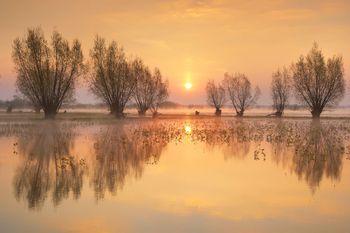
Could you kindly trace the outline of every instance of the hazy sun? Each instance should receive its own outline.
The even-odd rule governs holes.
[[[190,90],[192,87],[192,83],[188,82],[186,82],[184,86],[186,90]]]

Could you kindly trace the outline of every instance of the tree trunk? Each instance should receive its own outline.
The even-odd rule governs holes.
[[[220,110],[222,109],[216,108],[215,115],[217,116],[221,116],[222,111]]]
[[[124,115],[123,111],[115,111],[113,114],[115,117],[121,119],[119,118],[124,118],[125,117],[125,113]]]
[[[283,113],[282,111],[277,111],[275,114],[276,117],[282,117]]]
[[[313,118],[320,118],[320,116],[322,112],[322,110],[318,108],[314,108],[311,112]]]
[[[124,118],[125,116],[124,111],[123,113],[124,109],[122,108],[117,107],[117,109],[116,107],[113,113],[116,118]]]
[[[47,106],[47,107],[43,109],[45,115],[45,119],[54,119],[57,113],[57,108],[54,106]]]
[[[125,116],[124,112],[123,112],[124,110],[125,109],[120,107],[113,105],[111,106],[110,107],[110,114],[114,115],[117,118],[124,118]]]
[[[109,106],[110,112],[111,115],[115,115],[116,111],[116,107],[112,105]]]
[[[138,115],[141,116],[145,116],[146,114],[146,110],[142,109],[140,110],[138,110]]]
[[[57,113],[56,111],[52,110],[44,110],[45,118],[46,119],[54,119]]]
[[[235,116],[239,117],[243,117],[244,113],[244,110],[240,110],[239,112],[235,112],[238,114]]]
[[[152,115],[153,118],[157,118],[158,116],[158,112],[156,111],[154,111]]]

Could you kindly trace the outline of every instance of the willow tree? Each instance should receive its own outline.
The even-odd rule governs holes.
[[[136,79],[136,85],[133,96],[139,115],[145,115],[149,109],[152,111],[154,116],[156,115],[160,104],[164,102],[168,96],[168,86],[167,81],[163,80],[160,70],[157,68],[155,68],[153,74],[149,69],[142,61],[142,60],[138,58],[133,61],[132,66],[132,70],[133,74]]]
[[[17,79],[16,83],[18,90],[36,106],[42,108],[45,114],[45,118],[54,118],[64,102],[72,101],[76,82],[83,70],[83,56],[80,42],[76,39],[70,46],[68,41],[58,32],[54,30],[50,44],[45,38],[43,32],[39,27],[34,29],[28,29],[27,34],[22,38],[15,39],[13,45],[13,58],[15,65],[15,69],[17,73]]]
[[[322,52],[315,43],[310,52],[305,57],[301,56],[297,62],[292,65],[293,76],[295,93],[300,102],[304,104],[309,108],[313,118],[319,118],[323,110],[327,107],[337,105],[339,101],[343,98],[345,91],[345,84],[343,62],[341,56],[334,56],[326,61]]]
[[[141,59],[135,59],[132,64],[132,70],[133,74],[137,81],[136,80],[136,85],[133,97],[137,107],[138,113],[140,115],[145,115],[146,111],[150,108],[154,98],[155,82],[154,77],[147,66],[145,65]]]
[[[275,114],[278,118],[282,116],[286,105],[287,104],[291,94],[291,79],[290,74],[287,68],[283,68],[282,70],[278,69],[272,76],[271,89],[271,93],[273,101],[273,108],[275,111],[274,116]]]
[[[209,105],[215,107],[216,111],[215,112],[216,117],[221,115],[221,109],[225,103],[226,101],[226,95],[224,86],[221,84],[217,84],[213,81],[215,80],[209,80],[206,87],[207,97],[207,101]]]
[[[254,93],[253,93],[250,81],[249,80],[245,74],[237,73],[235,75],[231,75],[227,73],[226,72],[224,81],[228,95],[229,98],[235,110],[238,117],[242,117],[246,109],[248,108],[255,103],[258,98],[260,94],[260,89],[256,86]]]
[[[108,105],[111,113],[118,117],[124,117],[124,110],[125,106],[132,96],[136,83],[136,79],[132,71],[131,66],[128,62],[124,50],[114,40],[108,45],[106,45],[105,39],[101,38],[97,36],[94,42],[94,46],[90,52],[92,60],[92,70],[91,74],[88,78],[90,89],[93,93]]]
[[[158,110],[161,105],[162,104],[166,101],[169,96],[169,92],[168,88],[169,84],[168,85],[168,80],[163,80],[163,78],[158,68],[156,68],[153,75],[155,84],[155,88],[153,94],[153,99],[150,108],[152,112],[154,117],[156,117],[158,114]]]

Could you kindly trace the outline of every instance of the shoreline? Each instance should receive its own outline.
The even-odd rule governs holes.
[[[61,112],[63,113],[58,113],[55,119],[49,119],[52,121],[60,121],[64,120],[79,121],[111,121],[134,120],[163,120],[192,119],[234,119],[238,120],[240,119],[244,120],[244,119],[279,120],[313,120],[312,116],[296,116],[298,115],[290,116],[286,115],[286,116],[281,117],[258,115],[248,115],[241,117],[237,117],[233,115],[226,114],[219,117],[214,115],[206,114],[195,115],[193,114],[160,114],[154,119],[151,114],[144,116],[138,116],[137,114],[129,113],[123,118],[118,119],[108,113],[94,112],[69,112],[65,113]],[[0,112],[0,122],[19,121],[27,120],[34,121],[42,121],[49,120],[44,118],[44,114],[42,113],[38,114],[33,112],[11,112],[13,113]],[[350,120],[350,116],[339,116],[321,116],[318,120]]]

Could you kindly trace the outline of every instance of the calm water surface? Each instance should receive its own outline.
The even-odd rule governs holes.
[[[235,232],[350,232],[350,122],[346,120],[322,120],[318,122],[310,120],[276,120],[246,119],[240,120],[227,118],[223,119],[140,120],[128,120],[104,122],[46,121],[0,122],[0,232]]]

